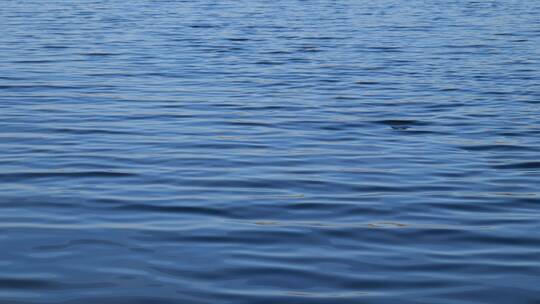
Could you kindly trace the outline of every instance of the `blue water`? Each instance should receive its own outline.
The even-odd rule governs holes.
[[[155,1],[86,0],[72,1],[2,0],[0,16],[0,303],[115,303],[453,303],[540,303],[540,2],[533,0],[480,0],[476,1],[394,0],[237,0]]]

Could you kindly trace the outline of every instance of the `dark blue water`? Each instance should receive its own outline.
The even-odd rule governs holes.
[[[240,0],[152,1],[88,0],[74,1],[2,0],[0,16],[0,303],[235,303],[540,303],[540,2],[533,0],[481,0],[477,1],[393,0]]]

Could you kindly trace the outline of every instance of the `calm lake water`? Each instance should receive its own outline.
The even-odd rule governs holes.
[[[396,0],[238,0],[152,1],[88,0],[72,1],[2,0],[0,14],[0,303],[126,303],[490,303],[540,303],[540,2],[533,0],[480,0],[476,1]]]

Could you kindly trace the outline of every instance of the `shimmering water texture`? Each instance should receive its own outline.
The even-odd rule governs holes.
[[[0,304],[43,303],[77,304],[190,303],[272,304],[351,303],[513,303],[540,303],[540,2],[535,0],[407,0],[196,0],[192,1],[108,0],[2,0],[0,14]]]

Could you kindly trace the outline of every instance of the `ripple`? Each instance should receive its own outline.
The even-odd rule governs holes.
[[[511,151],[509,152],[516,151],[535,151],[535,148],[526,146],[518,145],[496,144],[492,145],[471,145],[461,146],[462,149],[470,151]]]
[[[132,177],[138,174],[124,172],[106,171],[87,171],[73,172],[51,171],[47,171],[45,172],[22,172],[4,173],[0,173],[0,180],[4,182],[8,182],[17,181],[28,179],[51,178],[65,177],[68,178],[82,178],[93,177],[97,178],[102,177]]]
[[[516,162],[518,163],[513,163],[497,165],[492,167],[498,169],[516,169],[531,170],[540,169],[540,162]]]

